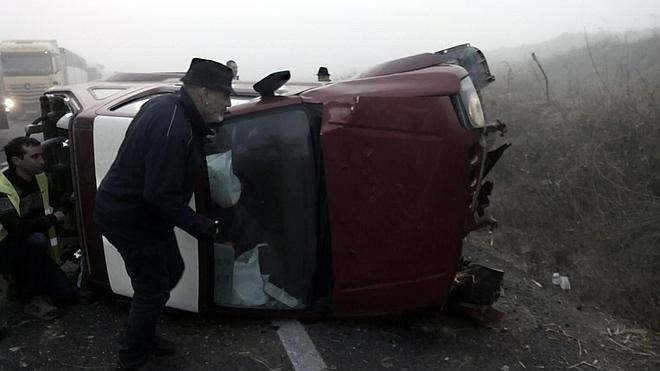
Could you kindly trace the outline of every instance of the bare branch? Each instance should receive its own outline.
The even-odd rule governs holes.
[[[550,98],[549,85],[549,81],[547,75],[544,70],[542,66],[535,53],[533,51],[531,54],[532,58],[539,68],[539,69],[543,76],[545,81],[545,90],[547,104],[551,102]]]

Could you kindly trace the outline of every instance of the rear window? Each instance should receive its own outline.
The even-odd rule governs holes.
[[[90,91],[94,98],[98,100],[100,100],[108,97],[112,95],[125,90],[125,88],[91,88]]]
[[[246,103],[251,101],[257,98],[258,97],[244,96],[231,96],[231,102],[232,106],[234,106]]]
[[[157,94],[159,95],[154,95],[146,97],[136,100],[128,102],[116,107],[112,108],[111,111],[113,112],[125,114],[134,115],[139,111],[143,104],[144,104],[151,99],[158,96],[163,94]]]

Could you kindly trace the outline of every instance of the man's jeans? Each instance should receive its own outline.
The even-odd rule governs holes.
[[[147,243],[141,243],[120,238],[107,230],[102,232],[117,249],[122,257],[134,291],[129,314],[126,332],[119,353],[119,359],[122,367],[129,368],[136,368],[145,363],[151,355],[153,350],[156,325],[170,295],[170,291],[176,286],[183,274],[184,264],[173,231],[167,235],[161,237],[159,242]]]
[[[6,239],[0,243],[0,271],[8,273],[12,276],[20,288],[19,299],[26,304],[34,296],[43,294],[48,296],[56,306],[64,306],[72,303],[75,298],[75,292],[73,286],[59,266],[46,253],[50,245],[50,239],[43,233],[34,233],[21,240]]]

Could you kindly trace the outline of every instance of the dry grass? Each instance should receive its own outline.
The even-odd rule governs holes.
[[[505,253],[522,255],[535,273],[546,276],[555,271],[566,272],[583,299],[599,303],[655,329],[660,328],[660,169],[660,68],[640,62],[660,59],[659,41],[653,39],[623,46],[606,44],[585,46],[585,50],[547,60],[545,67],[550,79],[551,101],[547,102],[543,85],[529,63],[510,68],[508,64],[498,75],[500,81],[488,88],[485,99],[492,118],[501,118],[510,125],[509,139],[514,144],[492,174],[496,187],[491,211],[499,218],[508,242]],[[594,72],[587,77],[561,72],[583,69],[586,64]]]

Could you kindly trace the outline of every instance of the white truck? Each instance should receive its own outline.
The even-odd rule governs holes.
[[[85,59],[65,48],[59,47],[56,40],[5,40],[0,42],[0,61],[2,82],[3,103],[10,116],[15,118],[22,116],[33,117],[40,114],[39,98],[47,89],[57,85],[66,85],[88,81],[87,68]]]

